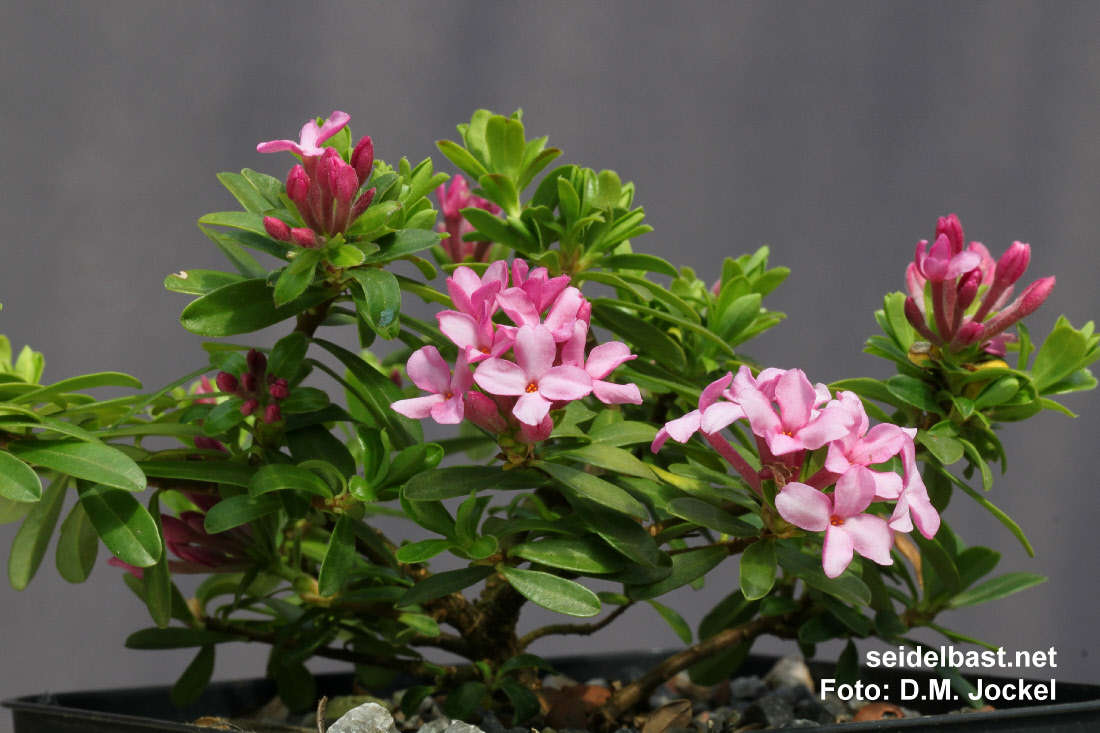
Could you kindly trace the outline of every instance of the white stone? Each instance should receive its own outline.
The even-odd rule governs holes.
[[[362,705],[351,710],[339,719],[328,729],[328,733],[397,733],[392,715],[382,706],[373,702]]]

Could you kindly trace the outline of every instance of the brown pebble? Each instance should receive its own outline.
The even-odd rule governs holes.
[[[899,706],[884,702],[873,702],[865,705],[859,709],[853,718],[854,722],[883,720],[904,718],[906,716]]]

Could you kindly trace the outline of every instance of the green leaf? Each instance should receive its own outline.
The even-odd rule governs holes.
[[[245,416],[240,409],[244,404],[244,399],[237,397],[231,397],[216,405],[203,420],[203,433],[208,436],[215,436],[225,432],[245,420]]]
[[[422,229],[402,229],[379,238],[375,241],[381,249],[377,252],[366,256],[363,265],[377,264],[401,258],[429,248],[439,243],[440,237],[438,233]]]
[[[662,258],[647,254],[631,253],[614,255],[600,258],[595,264],[600,267],[615,270],[641,270],[655,272],[675,278],[679,276],[679,272],[672,265]]]
[[[293,713],[303,713],[316,707],[317,699],[316,682],[311,672],[300,662],[290,664],[284,663],[274,665],[274,674],[279,698]]]
[[[60,440],[36,440],[32,441],[12,441],[7,448],[11,453],[27,462],[89,481],[136,492],[143,491],[146,487],[145,475],[134,461],[121,451],[100,442],[75,442]]]
[[[13,399],[14,404],[38,404],[49,401],[55,396],[63,393],[100,387],[121,387],[137,389],[142,389],[142,383],[134,377],[125,374],[114,372],[103,372],[69,378],[24,394]]]
[[[967,588],[993,570],[999,562],[1001,557],[1000,553],[985,547],[976,546],[968,548],[959,553],[955,559],[956,566],[959,572],[962,587]]]
[[[667,511],[671,514],[704,527],[736,537],[749,537],[759,535],[759,530],[750,524],[726,512],[703,501],[692,497],[681,497],[669,501],[667,505]]]
[[[994,578],[955,596],[947,605],[952,608],[959,608],[984,603],[1002,598],[1046,581],[1046,577],[1027,572],[1012,572]]]
[[[149,500],[148,514],[153,518],[157,534],[158,542],[161,546],[160,555],[156,563],[144,570],[142,580],[146,606],[154,623],[160,628],[167,628],[172,617],[173,589],[169,571],[166,547],[161,540],[164,535],[159,505],[160,491],[154,491]]]
[[[673,570],[669,577],[651,584],[631,586],[628,590],[630,597],[640,601],[658,597],[702,577],[729,556],[729,551],[721,547],[710,547],[681,553],[672,556]]]
[[[432,469],[418,473],[406,482],[404,493],[407,498],[417,501],[426,500],[439,500],[465,496],[469,496],[471,492],[489,489],[510,478],[509,473],[498,467],[466,466],[452,466],[447,468]]]
[[[376,268],[356,268],[346,272],[361,286],[364,299],[355,301],[357,310],[375,332],[384,339],[391,340],[396,337],[400,330],[401,324],[399,319],[401,306],[401,296],[399,283],[392,273]]]
[[[279,276],[274,286],[273,299],[275,308],[285,306],[301,296],[313,282],[316,265],[321,259],[321,251],[312,249],[300,249],[295,257]]]
[[[318,287],[310,288],[298,297],[281,306],[275,306],[272,291],[265,279],[257,278],[229,284],[203,295],[184,308],[181,314],[181,324],[192,333],[209,337],[221,337],[257,331],[297,315],[330,299],[333,294],[329,289]]]
[[[652,324],[622,310],[601,305],[594,308],[593,316],[597,323],[607,328],[627,341],[641,351],[651,356],[660,363],[675,371],[682,372],[686,367],[687,362],[685,352],[678,343],[662,330]]]
[[[1045,390],[1071,374],[1081,367],[1088,351],[1088,340],[1084,333],[1067,325],[1059,324],[1050,334],[1043,343],[1035,357],[1031,372],[1034,387],[1041,394],[1046,394]]]
[[[890,393],[908,405],[914,406],[926,412],[937,414],[944,414],[935,399],[933,390],[924,382],[908,375],[898,374],[887,380],[886,386]]]
[[[68,476],[59,476],[53,480],[43,493],[42,498],[31,507],[15,535],[8,563],[8,575],[10,584],[17,590],[23,590],[34,576],[40,564],[57,523],[65,496]]]
[[[261,194],[245,176],[236,173],[224,172],[216,175],[218,179],[248,212],[260,214],[273,208],[273,204]]]
[[[163,547],[156,522],[146,509],[129,492],[99,484],[88,486],[78,486],[79,497],[96,532],[111,552],[117,557],[128,564],[144,568],[154,565],[161,556]]]
[[[587,496],[582,492],[566,488],[563,492],[568,502],[589,527],[620,553],[633,561],[649,568],[658,568],[663,562],[668,563],[667,556],[658,547],[652,536],[635,520],[622,512],[604,506],[598,498]]]
[[[328,547],[318,575],[318,591],[321,596],[328,597],[340,591],[346,582],[356,559],[354,521],[349,514],[341,514],[332,531]]]
[[[643,505],[622,489],[594,475],[569,467],[545,461],[536,461],[531,464],[533,468],[543,471],[564,488],[608,508],[639,519],[647,518],[648,513]]]
[[[571,458],[579,462],[605,469],[614,473],[652,480],[658,479],[651,468],[628,451],[608,445],[594,443],[589,445],[563,451],[557,455]]]
[[[487,693],[487,689],[483,683],[475,681],[467,681],[449,694],[444,705],[444,713],[450,718],[457,720],[464,720],[469,718],[473,712],[482,702]]]
[[[285,464],[269,464],[263,466],[253,475],[248,487],[250,496],[255,497],[272,492],[286,490],[295,490],[304,491],[330,500],[333,495],[332,489],[321,477],[309,470],[295,465]]]
[[[124,646],[129,649],[162,650],[206,646],[235,641],[243,641],[243,638],[227,633],[194,628],[177,627],[161,628],[152,627],[140,630],[131,634],[125,641]]]
[[[396,556],[397,560],[403,563],[410,564],[421,563],[455,546],[453,541],[446,539],[428,539],[401,546],[397,551]]]
[[[596,615],[601,609],[601,604],[595,593],[576,582],[540,571],[514,568],[499,564],[497,568],[513,588],[533,603],[553,611],[571,616],[586,617]]]
[[[1034,551],[1019,525],[980,493],[971,487],[963,481],[941,467],[935,467],[935,470],[961,489],[1002,523],[1020,542],[1030,556],[1034,558]]]
[[[37,474],[24,462],[4,451],[0,451],[0,496],[16,502],[36,502],[41,498],[42,494],[41,482]]]
[[[591,537],[564,539],[545,539],[521,543],[511,548],[508,553],[509,557],[521,558],[530,562],[583,574],[595,574],[619,572],[625,568],[622,556],[610,549],[604,542]]]
[[[268,358],[267,370],[278,378],[293,379],[300,369],[308,349],[308,338],[303,333],[296,331],[285,336],[275,343]]]
[[[807,584],[850,604],[864,606],[870,603],[871,593],[866,584],[849,569],[836,578],[831,579],[824,575],[819,559],[804,554],[782,542],[776,542],[775,547],[780,567],[801,579]]]
[[[841,391],[852,391],[864,400],[870,399],[899,408],[905,407],[906,403],[891,392],[882,381],[870,378],[855,378],[837,381],[828,385],[830,390],[835,393]]]
[[[506,694],[514,710],[513,722],[518,724],[528,720],[538,713],[540,709],[539,698],[530,690],[511,677],[507,677],[497,682],[497,687]]]
[[[333,343],[320,339],[313,338],[313,342],[322,347],[338,359],[366,389],[357,392],[356,396],[361,400],[366,408],[379,423],[387,428],[387,433],[396,446],[402,448],[423,443],[423,432],[419,423],[401,415],[389,407],[393,402],[404,399],[404,395],[390,379],[369,365],[360,357]]]
[[[403,595],[394,605],[398,608],[402,608],[420,604],[426,601],[460,591],[485,579],[494,572],[492,567],[486,566],[473,566],[451,571],[446,571],[434,574],[424,580],[418,582]]]
[[[205,530],[212,535],[247,523],[266,515],[279,511],[283,506],[277,494],[266,494],[258,497],[253,497],[246,495],[240,495],[227,498],[219,502],[207,511],[204,523]]]
[[[223,460],[183,461],[169,460],[148,460],[138,464],[148,477],[192,480],[213,483],[221,483],[244,487],[248,487],[257,470],[251,465]]]
[[[761,540],[750,545],[741,553],[740,568],[740,587],[745,598],[750,601],[762,598],[768,594],[774,585],[776,577],[776,555],[773,540]]]
[[[285,436],[291,456],[298,464],[308,461],[320,461],[330,464],[346,480],[356,473],[356,466],[354,458],[344,443],[322,425],[313,424],[285,432]]]
[[[194,658],[173,686],[169,697],[176,707],[185,707],[197,701],[199,697],[210,681],[213,672],[215,661],[215,645],[207,645],[202,647]]]
[[[595,443],[618,447],[629,445],[643,444],[650,445],[656,437],[657,428],[645,423],[627,420],[599,426],[589,430],[588,437]]]
[[[457,167],[475,180],[488,173],[483,165],[461,146],[449,140],[439,140],[436,144],[439,150]]]
[[[653,600],[647,601],[669,625],[685,645],[692,645],[692,633],[690,627],[680,614],[668,607]]]
[[[926,431],[920,430],[917,436],[917,441],[928,449],[931,454],[943,465],[950,465],[961,459],[965,453],[963,443],[953,438],[945,436],[938,437],[930,434]]]

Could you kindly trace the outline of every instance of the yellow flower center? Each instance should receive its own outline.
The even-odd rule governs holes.
[[[841,516],[833,515],[830,520],[830,524],[833,526],[840,526],[844,524],[844,520]]]
[[[534,393],[538,391],[538,385],[535,383],[530,383],[526,388],[526,393]]]

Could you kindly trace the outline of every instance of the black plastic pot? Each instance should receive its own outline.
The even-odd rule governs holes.
[[[244,681],[213,683],[195,705],[181,709],[170,704],[168,687],[153,687],[21,697],[1,702],[13,711],[14,733],[146,733],[211,731],[185,722],[204,716],[235,718],[261,707],[276,694],[272,680],[258,679]],[[952,731],[972,733],[1089,733],[1100,730],[1100,686],[1058,681],[1055,702],[1039,704],[1003,702],[995,712],[947,715],[962,706],[965,701],[902,702],[935,713],[922,718],[828,725],[807,729],[824,733],[857,733],[901,730],[910,733]],[[623,675],[625,671],[642,672],[664,656],[661,652],[560,657],[551,660],[558,672],[580,680],[598,677],[613,679]],[[860,679],[863,684],[889,685],[891,691],[900,690],[903,679],[911,680],[923,691],[936,676],[919,670],[862,669]],[[339,673],[318,675],[318,693],[332,697],[351,693],[352,675]],[[775,663],[775,658],[752,655],[737,673],[742,675],[763,674]],[[810,667],[816,679],[832,675],[831,663],[810,662]],[[985,685],[1015,683],[1015,679],[982,675]],[[397,688],[416,682],[410,678],[396,681]],[[897,693],[891,692],[887,700],[898,703]],[[1041,684],[1050,680],[1027,681]]]

